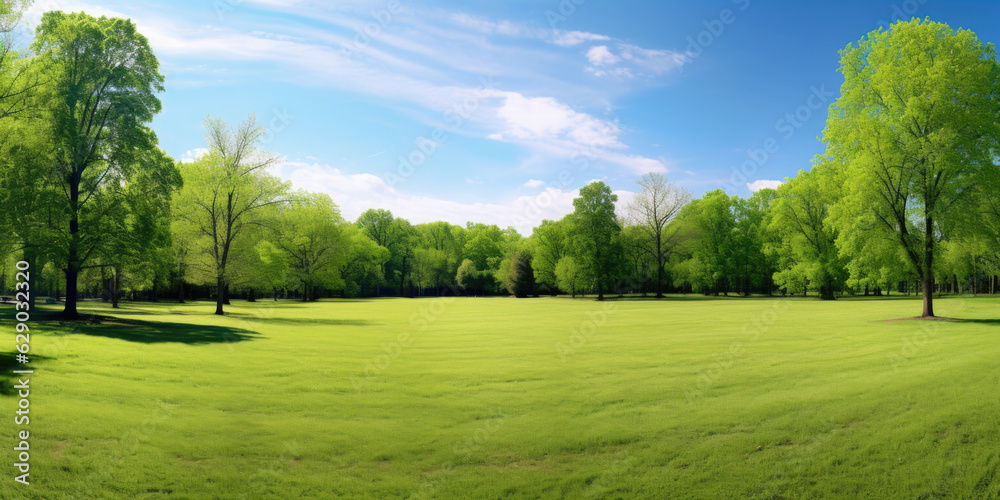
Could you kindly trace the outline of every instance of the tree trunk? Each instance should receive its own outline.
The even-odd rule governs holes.
[[[922,279],[923,309],[922,317],[928,318],[929,317],[934,317],[933,304],[933,276],[927,276]]]
[[[255,290],[252,286],[248,291],[249,296],[248,298],[248,302],[256,302],[255,294]]]
[[[111,279],[110,295],[112,306],[112,308],[119,308],[119,272],[117,266],[113,271]]]
[[[923,258],[924,256],[922,279],[923,307],[922,317],[934,317],[933,304],[934,282],[933,266],[934,248],[934,229],[933,216],[925,215],[925,228]],[[932,207],[925,207],[928,210]]]
[[[229,286],[227,282],[224,286],[223,291],[223,303],[226,305],[231,305],[230,300]]]
[[[226,287],[223,277],[217,277],[217,287],[216,308],[215,315],[224,315],[223,304],[224,306],[224,295]]]
[[[69,320],[77,320],[80,316],[77,309],[79,266],[79,247],[80,243],[79,230],[79,192],[81,176],[75,164],[70,178],[69,187],[70,203],[69,240],[67,262],[65,272],[67,283],[67,298],[62,317]]]
[[[657,261],[658,267],[657,271],[656,294],[656,298],[663,298],[662,287],[664,264],[664,259],[661,251],[658,257]],[[660,249],[661,243],[659,234],[657,234],[657,238],[658,250]],[[643,291],[645,288],[643,285]]]

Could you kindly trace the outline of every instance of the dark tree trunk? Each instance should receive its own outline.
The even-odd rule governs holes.
[[[255,294],[255,290],[252,286],[248,291],[249,296],[248,298],[248,302],[256,302]]]
[[[934,280],[933,269],[934,241],[934,225],[932,216],[925,216],[925,230],[923,256],[924,260],[922,281],[923,307],[922,317],[934,317],[933,304]]]
[[[227,282],[224,286],[223,291],[223,303],[226,305],[230,305],[230,299],[229,286]]]
[[[223,304],[224,306],[224,297],[226,286],[222,277],[218,277],[217,280],[217,287],[216,308],[215,315],[224,315]]]
[[[179,282],[178,291],[178,302],[181,303],[185,303],[184,294],[184,281],[182,278]]]
[[[926,277],[922,279],[923,309],[922,317],[934,317],[933,304],[933,277]]]
[[[111,279],[110,296],[113,309],[114,308],[119,308],[119,285],[118,281],[119,277],[119,272],[117,268],[114,268]]]
[[[70,177],[69,187],[70,203],[69,238],[67,261],[65,273],[67,283],[66,292],[67,296],[62,318],[70,320],[76,320],[80,317],[77,308],[78,295],[79,259],[79,246],[80,242],[79,231],[79,200],[81,175],[76,165],[74,165],[74,170]]]

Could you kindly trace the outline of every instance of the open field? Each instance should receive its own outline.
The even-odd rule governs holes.
[[[214,304],[128,304],[113,312],[102,304],[85,303],[84,313],[113,314],[121,320],[91,326],[35,322],[32,336],[31,423],[32,485],[26,489],[38,498],[393,498],[415,496],[452,498],[993,498],[1000,494],[1000,356],[1000,300],[992,297],[938,300],[939,315],[971,319],[963,322],[880,321],[918,314],[919,300],[712,299],[675,297],[661,302],[490,298],[357,300],[308,303],[233,302],[230,317],[211,316]],[[3,444],[11,449],[16,398],[10,392],[12,360],[4,358]],[[0,339],[13,346],[9,308],[4,308]],[[0,491],[6,499],[15,492],[8,477]]]

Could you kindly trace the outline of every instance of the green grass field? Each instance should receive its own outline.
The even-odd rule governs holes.
[[[497,298],[409,299],[233,304],[227,317],[212,316],[213,304],[126,304],[119,311],[88,302],[84,312],[119,317],[101,324],[34,323],[31,357],[31,486],[14,483],[11,451],[4,453],[3,498],[803,498],[996,498],[1000,493],[1000,300],[992,298],[939,299],[937,314],[968,319],[962,322],[880,321],[919,314],[918,300],[705,299],[676,297],[659,302]],[[4,357],[2,440],[7,451],[14,445],[13,359]],[[14,348],[10,308],[3,310],[2,342]]]

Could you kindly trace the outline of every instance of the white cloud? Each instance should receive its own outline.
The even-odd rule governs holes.
[[[526,146],[545,156],[572,159],[583,156],[621,166],[637,174],[668,171],[665,161],[609,150],[621,150],[627,147],[618,139],[621,131],[616,122],[600,119],[589,114],[577,111],[551,97],[540,97],[530,98],[515,92],[503,92],[503,101],[496,111],[496,115],[504,129],[502,133],[491,134],[486,138],[502,141],[515,142]]]
[[[529,180],[523,184],[523,187],[534,188],[540,187],[544,185],[544,181],[536,179],[531,179]]]
[[[552,34],[552,42],[557,45],[566,47],[575,46],[588,41],[607,41],[612,39],[604,35],[579,31],[569,31],[555,30]]]
[[[756,192],[764,188],[776,189],[784,182],[780,180],[757,180],[751,183],[746,183],[746,185],[751,192]]]
[[[517,197],[502,203],[463,203],[426,196],[409,194],[389,186],[382,178],[371,174],[347,174],[336,168],[316,163],[285,162],[279,170],[281,177],[292,182],[294,188],[329,194],[338,205],[345,219],[354,220],[368,208],[384,208],[417,224],[441,220],[461,225],[469,221],[496,224],[501,227],[513,226],[523,235],[530,235],[533,227],[539,225],[543,219],[559,219],[573,211],[572,200],[579,195],[579,190],[565,191],[550,187],[535,195]]]
[[[565,139],[581,146],[596,147],[609,147],[620,148],[625,146],[618,141],[619,128],[616,123],[596,118],[586,113],[579,112],[551,97],[541,97],[529,98],[514,92],[505,92],[503,104],[495,112],[506,128],[502,135],[522,139]]]
[[[596,66],[611,65],[619,61],[619,58],[611,53],[607,46],[603,45],[594,46],[589,49],[586,55],[591,64]]]
[[[463,13],[455,13],[450,16],[451,21],[463,26],[489,35],[496,34],[511,36],[526,36],[537,37],[542,35],[542,31],[530,28],[526,25],[505,20],[497,21],[492,21],[484,18]]]
[[[686,53],[667,50],[658,50],[646,49],[635,45],[619,42],[616,47],[617,54],[613,53],[606,45],[593,46],[586,53],[587,58],[591,65],[584,69],[598,77],[611,76],[624,80],[635,78],[640,76],[653,77],[679,69],[690,60]]]
[[[202,156],[208,153],[209,150],[206,148],[194,148],[184,153],[178,161],[182,163],[188,163],[196,161]]]

